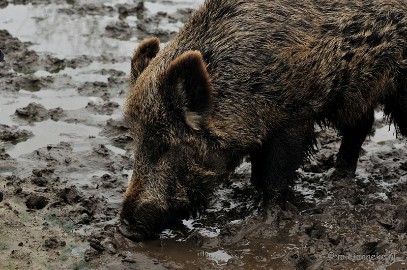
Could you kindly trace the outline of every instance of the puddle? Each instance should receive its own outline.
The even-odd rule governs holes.
[[[18,144],[12,149],[8,151],[8,152],[12,158],[16,158],[22,155],[30,153],[39,148],[45,147],[49,145],[54,145],[64,141],[68,141],[74,143],[75,149],[78,150],[82,150],[89,147],[89,142],[84,142],[84,138],[91,136],[97,137],[100,129],[80,124],[72,124],[60,122],[55,122],[51,120],[48,120],[44,122],[37,123],[35,127],[28,126],[24,127],[25,129],[33,132],[34,136],[33,138]],[[58,132],[50,132],[54,130]]]
[[[24,41],[28,41],[32,43],[31,49],[40,52],[45,52],[50,53],[59,58],[72,58],[83,55],[94,56],[117,54],[118,53],[122,56],[127,56],[129,51],[133,49],[134,45],[129,42],[125,42],[111,39],[100,38],[107,24],[115,19],[113,17],[99,16],[95,15],[91,16],[84,16],[72,14],[65,14],[58,12],[58,9],[71,6],[65,5],[61,6],[53,5],[9,5],[5,8],[0,10],[0,24],[14,36]]]
[[[73,58],[83,55],[92,56],[113,55],[119,57],[129,57],[129,52],[133,51],[135,47],[135,41],[124,41],[106,37],[100,38],[104,35],[106,26],[110,23],[117,21],[118,15],[110,16],[71,14],[65,14],[58,11],[61,9],[70,9],[71,5],[17,5],[9,4],[8,6],[0,10],[0,27],[7,30],[14,36],[23,41],[34,43],[30,48],[38,52],[43,52],[50,53],[59,58]],[[145,6],[147,10],[147,15],[156,14],[163,11],[169,13],[173,13],[180,9],[195,7],[203,1],[192,0],[190,1],[171,1],[155,2],[145,1]],[[171,31],[176,31],[183,25],[179,22],[171,23],[166,18],[156,26]],[[112,1],[108,2],[104,2],[104,6],[108,4],[113,5],[129,3],[135,3],[132,1]],[[79,1],[79,4],[100,4],[100,2],[84,1]],[[131,24],[131,18],[127,21]]]

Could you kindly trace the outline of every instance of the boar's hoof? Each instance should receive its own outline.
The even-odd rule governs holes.
[[[338,181],[344,179],[352,179],[355,177],[355,173],[354,170],[350,169],[335,168],[335,169],[329,171],[327,174],[328,179],[332,181]]]

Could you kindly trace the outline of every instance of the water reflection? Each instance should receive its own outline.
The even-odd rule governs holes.
[[[39,52],[47,52],[61,58],[73,58],[81,55],[98,56],[108,55],[111,56],[128,56],[134,48],[136,41],[126,41],[109,38],[104,36],[106,26],[119,20],[117,12],[107,12],[105,7],[128,3],[134,3],[133,1],[119,0],[105,1],[103,4],[98,1],[87,1],[66,1],[66,4],[36,5],[31,4],[23,5],[9,5],[0,10],[0,29],[6,29],[14,36],[23,41],[28,41],[33,43],[32,49]],[[189,1],[174,1],[176,4],[163,1],[145,2],[146,11],[149,15],[157,13],[164,10],[168,13],[172,13],[182,8],[191,8],[201,3],[203,1],[191,0]],[[179,22],[171,23],[164,19],[158,26],[164,29],[174,31],[178,30],[183,24]],[[132,30],[137,28],[137,17],[123,18]],[[86,5],[91,12],[77,12],[79,5]]]

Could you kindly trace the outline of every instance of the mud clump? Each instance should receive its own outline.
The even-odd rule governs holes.
[[[2,141],[13,142],[17,142],[24,141],[32,137],[33,135],[34,134],[30,131],[24,130],[19,130],[17,126],[12,126],[12,127],[5,125],[1,125],[0,123],[0,140]]]
[[[66,242],[64,241],[59,241],[55,236],[47,238],[44,242],[44,247],[52,249],[55,249],[59,247],[66,246]]]
[[[120,18],[123,18],[129,16],[138,16],[142,15],[145,10],[144,4],[143,0],[139,2],[134,4],[118,4],[114,6],[108,6],[110,5],[92,3],[90,4],[75,4],[71,7],[65,8],[59,8],[57,12],[70,15],[74,15],[78,14],[83,15],[97,15],[101,16],[106,15],[119,14]]]
[[[161,19],[160,17],[166,17],[166,13],[160,13],[154,18],[149,18],[145,19],[142,21],[138,22],[137,26],[137,30],[145,35],[158,37],[161,41],[165,42],[170,40],[176,33],[177,32],[165,30],[155,27],[151,27],[152,25],[157,24],[158,24]]]
[[[388,246],[389,245],[382,241],[371,241],[369,242],[363,243],[360,249],[360,254],[371,255],[381,255],[385,254],[386,250],[386,249]]]
[[[23,89],[32,92],[36,92],[47,86],[51,85],[54,81],[53,77],[46,76],[48,77],[38,77],[34,75],[30,74],[17,74],[8,70],[0,70],[0,75],[6,79],[0,81],[0,86],[2,90],[14,92],[19,91]]]
[[[29,42],[22,42],[18,39],[14,37],[6,30],[0,30],[0,43],[4,52],[7,57],[0,62],[0,76],[8,79],[4,80],[0,80],[1,89],[18,91],[22,88],[31,91],[37,91],[46,86],[49,86],[53,81],[53,76],[39,77],[32,74],[38,70],[45,70],[51,73],[56,73],[68,67],[73,68],[81,67],[90,64],[93,59],[87,56],[80,56],[79,58],[69,59],[62,59],[54,57],[48,54],[41,55],[28,48],[33,44]],[[16,72],[22,73],[18,75]]]
[[[85,108],[89,111],[94,113],[101,114],[111,115],[114,111],[116,109],[120,107],[120,105],[119,104],[115,102],[111,102],[111,101],[100,104],[95,103],[95,102],[92,101],[88,103]]]
[[[315,258],[307,254],[297,253],[293,254],[287,260],[291,262],[291,263],[295,265],[295,269],[299,270],[303,270],[307,269],[312,265],[312,261],[316,259]]]
[[[130,26],[127,22],[121,21],[117,21],[119,22],[114,22],[110,24],[105,27],[106,35],[106,36],[110,37],[114,37],[118,39],[125,40],[127,40],[131,38],[134,34],[134,29],[130,27]]]
[[[55,121],[59,121],[62,118],[66,116],[66,114],[62,108],[58,107],[58,108],[51,109],[50,108],[49,113],[51,120]]]
[[[325,228],[318,222],[316,222],[311,225],[311,226],[306,228],[305,231],[305,233],[311,237],[311,238],[320,239],[324,237],[325,235]]]
[[[34,169],[32,172],[33,175],[37,177],[42,177],[44,175],[48,175],[54,173],[55,170],[51,168],[45,168],[43,169]]]
[[[402,233],[407,233],[407,205],[402,205],[398,206],[395,212],[394,218],[396,222],[395,227],[397,232]]]
[[[123,120],[118,120],[111,119],[107,120],[106,125],[102,131],[101,134],[110,138],[115,146],[123,149],[130,150],[131,148],[131,143],[133,139],[130,134],[129,129],[127,125]]]
[[[140,2],[134,5],[128,4],[121,4],[117,5],[118,12],[122,17],[133,16],[138,16],[142,14],[142,13],[146,11],[146,9],[143,1]]]
[[[121,147],[126,149],[129,147],[127,147],[133,140],[133,138],[128,134],[122,134],[124,135],[119,135],[114,137],[112,140],[115,144],[121,146]]]
[[[57,196],[61,198],[65,203],[70,204],[75,204],[81,201],[82,197],[80,194],[80,193],[76,187],[74,186],[66,188],[65,188],[61,190],[57,193]]]
[[[107,119],[106,125],[103,131],[102,130],[102,134],[109,136],[117,136],[122,135],[129,132],[130,129],[128,125],[125,121],[121,120],[109,119],[108,121]]]
[[[33,103],[29,103],[26,107],[22,108],[16,110],[15,115],[21,119],[28,121],[28,123],[35,122],[39,122],[51,119],[54,121],[59,121],[64,115],[65,117],[65,113],[61,107],[48,110],[42,105],[37,103],[31,102]]]
[[[42,177],[34,177],[31,179],[31,183],[32,183],[37,186],[42,187],[46,187],[48,184],[48,180]]]
[[[93,147],[93,151],[97,154],[102,156],[106,156],[105,157],[113,154],[114,153],[110,150],[104,145],[98,145]]]
[[[109,189],[113,188],[117,188],[120,184],[117,177],[113,177],[113,176],[109,174],[105,174],[99,178],[100,186],[103,188]]]
[[[34,75],[25,75],[23,76],[19,76],[12,79],[12,83],[15,87],[15,88],[19,90],[23,89],[28,91],[35,92],[40,90],[45,87],[50,85],[53,81],[53,77],[38,77]]]
[[[405,162],[403,163],[400,164],[400,169],[407,172],[407,162]]]
[[[37,122],[46,120],[49,118],[49,114],[47,109],[42,105],[37,103],[30,103],[29,105],[23,108],[17,109],[15,113],[17,116],[21,117],[30,121],[35,121]]]
[[[92,248],[99,252],[103,252],[105,249],[105,248],[100,241],[96,238],[91,238],[90,240],[89,238],[89,243]]]
[[[7,54],[7,59],[13,59],[13,61],[9,63],[8,61],[3,62],[7,65],[11,65],[12,68],[17,71],[25,71],[31,68],[36,65],[39,59],[38,55],[34,51],[26,49],[31,43],[24,43],[16,38],[11,36],[9,32],[5,30],[0,30],[0,41],[4,49],[4,53]]]
[[[391,211],[387,211],[385,215],[379,220],[378,219],[379,224],[383,226],[386,230],[390,231],[394,231],[398,233],[407,233],[407,205],[399,205],[395,209]]]
[[[89,81],[84,83],[77,88],[80,95],[83,96],[100,97],[105,101],[109,101],[110,97],[118,97],[116,96],[122,97],[126,93],[121,89],[125,89],[128,83],[128,79],[126,74],[122,72],[114,70],[102,70],[100,75],[109,75],[107,83],[99,81],[92,81],[94,82]]]
[[[110,96],[108,92],[108,87],[107,83],[103,82],[86,82],[82,85],[78,89],[79,94],[86,96],[91,96],[100,97],[108,99]]]
[[[87,15],[107,15],[112,14],[115,10],[112,6],[108,6],[101,3],[100,4],[96,4],[92,3],[93,4],[85,4],[81,5],[77,4],[75,5],[71,8],[59,8],[58,12],[70,15],[78,14]]]
[[[49,200],[45,197],[40,195],[32,194],[30,195],[29,195],[26,201],[26,205],[28,208],[29,209],[39,210],[45,208],[48,203]]]
[[[10,155],[7,153],[5,148],[0,148],[0,160],[7,160],[11,159]]]

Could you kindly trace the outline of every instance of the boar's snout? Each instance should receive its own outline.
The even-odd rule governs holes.
[[[158,233],[162,230],[163,222],[167,214],[165,210],[160,208],[156,205],[152,203],[145,203],[140,205],[136,205],[129,201],[125,201],[123,205],[121,216],[121,224],[119,227],[120,232],[125,236],[130,239],[134,241],[139,241],[151,239],[156,237]]]
[[[128,220],[126,219],[121,219],[121,222],[118,227],[119,232],[124,236],[129,239],[133,241],[138,242],[142,241],[142,240],[146,237],[141,234],[137,232],[132,229]]]
[[[138,172],[134,173],[125,194],[120,215],[121,224],[118,228],[122,234],[132,240],[139,241],[157,238],[161,231],[188,217],[189,216],[190,202],[186,187],[176,180],[166,177],[169,174],[161,172],[154,172],[154,179],[147,176],[151,174],[140,175]]]
[[[168,209],[161,207],[156,203],[144,203],[135,207],[135,204],[125,205],[130,202],[124,202],[121,214],[121,223],[118,228],[121,234],[130,239],[137,242],[157,238],[160,232],[167,227],[172,225],[181,219],[188,217],[188,213],[187,208],[181,207],[182,208],[173,209],[172,207]]]

